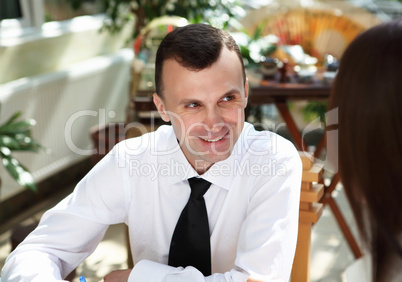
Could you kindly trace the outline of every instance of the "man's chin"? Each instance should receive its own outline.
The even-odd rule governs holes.
[[[199,161],[200,164],[204,163],[208,164],[209,163],[211,165],[218,162],[226,160],[231,154],[230,152],[227,152],[223,153],[213,153],[202,156],[202,157]]]

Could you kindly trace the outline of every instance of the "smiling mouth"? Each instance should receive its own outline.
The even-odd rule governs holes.
[[[203,141],[210,142],[210,143],[217,142],[223,139],[224,137],[223,135],[222,137],[215,139],[205,139],[200,137]]]
[[[223,135],[223,136],[213,139],[209,139],[201,137],[198,137],[202,140],[210,143],[214,143],[219,141],[223,139],[228,135],[226,134]]]

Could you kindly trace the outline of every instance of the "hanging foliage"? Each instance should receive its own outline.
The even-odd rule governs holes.
[[[20,163],[17,159],[12,156],[12,151],[38,152],[42,147],[31,135],[31,128],[36,122],[32,119],[19,120],[22,112],[16,112],[4,123],[0,127],[0,155],[3,165],[11,176],[13,178],[22,186],[36,192],[37,188],[33,177],[26,167]]]

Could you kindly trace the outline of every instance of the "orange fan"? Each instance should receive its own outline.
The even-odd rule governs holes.
[[[267,16],[259,22],[251,25],[246,29],[252,34],[261,23],[264,27],[262,35],[273,34],[279,37],[279,45],[300,45],[306,53],[322,61],[325,54],[330,54],[338,58],[340,58],[348,44],[360,33],[366,29],[367,25],[361,24],[356,22],[338,10],[328,10],[309,8],[300,8],[298,9],[288,10],[284,12],[280,12]],[[370,26],[379,23],[379,20],[371,20]],[[281,57],[279,49],[278,57]]]

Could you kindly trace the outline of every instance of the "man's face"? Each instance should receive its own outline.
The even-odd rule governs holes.
[[[241,63],[236,53],[224,48],[219,58],[211,67],[198,71],[192,71],[182,67],[179,63],[172,59],[164,62],[162,77],[163,83],[163,99],[154,93],[154,101],[163,119],[171,122],[182,150],[187,159],[199,174],[203,174],[213,163],[224,160],[229,157],[234,145],[237,141],[244,125],[244,109],[247,103],[248,91],[248,84],[244,85]]]

